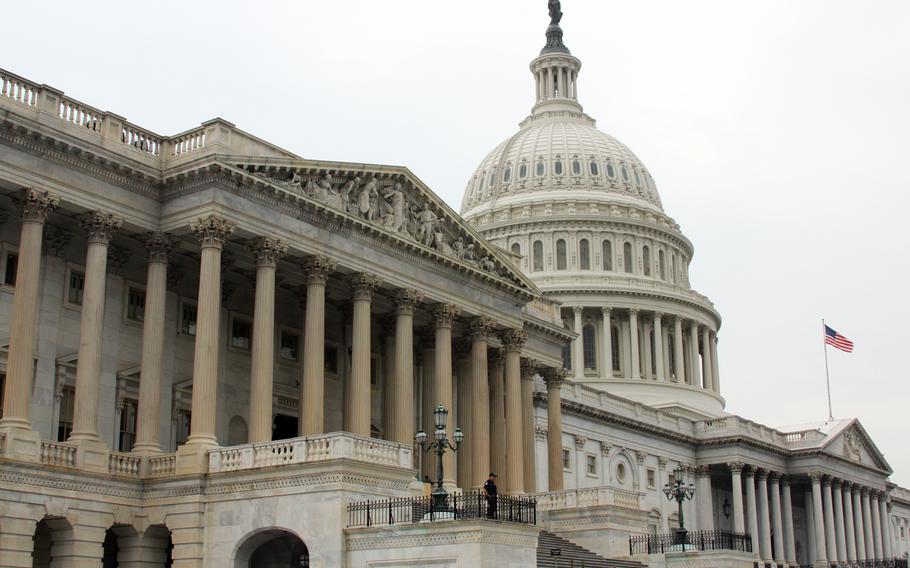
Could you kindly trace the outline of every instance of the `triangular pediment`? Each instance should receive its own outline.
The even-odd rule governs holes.
[[[531,296],[540,295],[539,289],[509,260],[509,255],[487,241],[411,172],[407,168],[372,165],[307,161],[290,159],[277,160],[273,159],[263,160],[221,157],[221,161],[236,171],[252,177],[258,183],[268,184],[273,193],[304,206],[330,209],[334,214],[346,216],[353,224],[362,224],[371,231],[378,231],[393,239],[401,239],[448,264],[453,264],[505,282]]]
[[[823,451],[849,461],[886,471],[890,473],[892,471],[889,465],[868,434],[857,419],[853,419],[837,431],[832,433],[832,437],[823,446]]]

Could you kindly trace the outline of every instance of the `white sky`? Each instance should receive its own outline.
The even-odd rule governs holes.
[[[829,352],[835,417],[858,416],[894,469],[893,481],[910,486],[910,452],[905,451],[910,395],[906,358],[909,306],[899,295],[908,288],[908,199],[910,139],[910,3],[897,1],[722,1],[564,0],[565,44],[584,62],[579,81],[579,99],[601,128],[623,141],[650,167],[667,210],[697,247],[690,281],[712,299],[724,317],[720,338],[721,383],[729,411],[772,426],[821,420],[827,416],[820,317],[856,343],[855,353]],[[458,2],[353,0],[260,2],[12,2],[4,4],[1,66],[164,135],[175,134],[216,116],[307,158],[407,165],[457,210],[464,185],[478,163],[494,145],[514,132],[531,107],[533,82],[527,65],[542,47],[548,18],[545,0]]]

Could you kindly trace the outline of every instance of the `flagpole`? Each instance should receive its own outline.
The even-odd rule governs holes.
[[[827,353],[827,334],[825,321],[822,317],[823,331],[823,344],[825,360],[826,380],[827,394],[829,414],[829,421],[833,421],[833,415],[831,397],[830,383]]]

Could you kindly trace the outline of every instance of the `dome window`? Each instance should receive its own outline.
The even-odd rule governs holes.
[[[628,171],[625,165],[626,164],[621,164],[621,171],[622,177],[624,182],[629,182],[629,176]]]
[[[632,245],[626,241],[623,246],[623,261],[624,269],[626,273],[633,273]]]
[[[545,164],[541,161],[536,164],[536,174],[539,178],[539,176],[543,176],[545,172]]]
[[[537,272],[543,270],[543,242],[538,240],[533,243],[532,248],[532,271]]]
[[[666,280],[665,261],[665,254],[663,250],[659,250],[658,257],[658,262],[659,278],[662,280]]]
[[[595,342],[595,328],[593,324],[586,324],[583,329],[582,335],[583,345],[584,367],[587,370],[592,370],[596,369]]]
[[[503,182],[506,183],[510,182],[511,178],[511,167],[507,166],[503,174]]]
[[[555,175],[562,175],[563,171],[563,168],[561,160],[557,160],[554,164],[554,171]]]
[[[607,162],[606,167],[607,176],[610,178],[615,178],[615,171],[612,163],[611,162]]]
[[[527,178],[528,172],[527,165],[523,163],[523,164],[520,165],[519,174],[520,179],[524,179]]]
[[[637,168],[633,168],[633,172],[636,186],[640,187],[641,186],[641,182],[639,174]]]
[[[644,245],[642,253],[643,257],[644,273],[645,276],[651,276],[651,261],[650,248]]]
[[[520,244],[516,242],[512,244],[511,248],[511,252],[516,255],[521,256],[521,249]]]
[[[556,243],[557,264],[556,269],[559,270],[567,270],[567,254],[566,241],[563,239],[558,239]]]
[[[586,239],[581,239],[579,242],[579,268],[582,270],[590,270],[590,250],[589,241]]]
[[[581,175],[581,165],[579,161],[578,160],[574,160],[572,164],[572,167],[573,175]]]
[[[591,161],[590,164],[590,172],[592,176],[599,176],[599,170],[598,165],[595,161]]]
[[[490,175],[490,179],[489,181],[490,187],[494,185],[496,181],[496,168],[493,168]]]
[[[609,240],[604,240],[602,243],[602,257],[603,269],[606,271],[613,271],[613,259],[612,242]]]

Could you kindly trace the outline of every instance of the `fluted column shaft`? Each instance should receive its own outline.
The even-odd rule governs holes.
[[[772,530],[775,537],[772,543],[773,558],[779,565],[785,561],[783,519],[780,490],[779,475],[773,474],[769,476],[768,489],[770,500],[771,524]],[[769,533],[769,540],[771,535]]]
[[[852,489],[851,491],[852,483],[846,482],[842,489],[842,500],[844,508],[844,525],[846,545],[847,560],[851,562],[857,561],[855,514],[853,504]]]
[[[324,434],[325,428],[324,412],[325,406],[324,352],[325,348],[325,289],[328,278],[335,268],[335,263],[331,259],[321,256],[307,258],[303,266],[306,276],[307,293],[305,314],[303,374],[300,386],[301,392],[298,408],[302,409],[302,415],[299,421],[300,436]]]
[[[611,309],[608,307],[601,308],[603,319],[603,350],[604,354],[603,371],[603,377],[608,378],[613,378],[613,349],[611,315]]]
[[[526,492],[537,492],[536,474],[535,443],[534,408],[533,402],[534,378],[537,365],[535,361],[521,360],[521,409],[522,413],[521,430],[523,454],[524,488]]]
[[[828,477],[822,480],[823,515],[824,521],[826,549],[828,561],[839,562],[838,550],[837,546],[832,498],[831,481]]]
[[[677,382],[680,384],[686,383],[683,350],[683,342],[682,321],[680,317],[674,317],[674,374]]]
[[[861,548],[859,539],[857,544],[858,550],[862,550],[863,559],[867,560],[873,560],[875,556],[870,506],[869,499],[869,492],[868,488],[860,488],[860,505],[857,509],[861,511],[862,515],[862,522],[857,524],[861,527],[862,536],[861,540],[862,546]]]
[[[472,452],[473,448],[472,436],[468,436],[467,432],[471,432],[473,428],[472,388],[472,377],[471,342],[461,341],[457,345],[456,356],[457,396],[457,426],[466,431],[466,436],[460,448],[457,456],[458,486],[464,490],[470,489],[473,484]]]
[[[583,321],[582,323],[583,309],[580,305],[573,307],[574,321],[574,330],[577,336],[573,343],[573,359],[572,366],[574,373],[575,380],[583,380],[585,366],[584,361],[584,357]]]
[[[472,407],[472,428],[466,435],[471,436],[470,445],[472,449],[472,483],[475,488],[481,488],[490,471],[490,447],[488,431],[490,420],[489,382],[487,360],[487,346],[488,336],[492,328],[492,321],[482,317],[476,317],[471,322],[472,344],[471,350],[472,356],[472,390],[470,403]]]
[[[838,560],[843,562],[848,560],[846,543],[847,544],[844,519],[844,509],[842,495],[842,482],[839,480],[834,480],[832,487],[832,496],[834,515],[834,523],[836,547]]]
[[[9,330],[9,344],[4,399],[0,426],[28,430],[32,427],[29,420],[34,366],[33,360],[37,323],[40,282],[41,251],[44,225],[48,216],[59,205],[59,200],[46,192],[30,189],[23,189],[18,196],[22,223],[20,236],[12,314]]]
[[[497,350],[493,352],[489,366],[490,396],[490,422],[488,428],[490,440],[490,456],[491,470],[499,476],[497,482],[499,491],[506,494],[511,490],[508,484],[506,445],[505,416],[505,391],[502,353]]]
[[[890,524],[889,515],[887,507],[887,502],[883,496],[879,501],[881,517],[880,521],[882,537],[882,550],[883,558],[887,559],[893,557],[892,550],[891,523]]]
[[[731,471],[731,489],[733,500],[733,524],[735,533],[742,534],[746,532],[745,525],[745,520],[743,504],[743,498],[742,475],[743,463],[736,462],[728,464]]]
[[[100,442],[97,423],[98,417],[98,401],[100,393],[100,382],[105,294],[107,273],[107,252],[113,233],[122,226],[122,220],[109,213],[94,211],[84,215],[81,220],[83,227],[88,232],[88,247],[86,259],[83,301],[80,323],[80,343],[76,376],[73,430],[69,439],[73,441],[89,441]]]
[[[698,323],[694,321],[690,321],[689,338],[690,367],[692,376],[691,384],[694,386],[703,386],[701,375],[701,368],[699,364],[699,344]]]
[[[392,440],[401,444],[411,445],[416,429],[415,414],[413,328],[413,317],[415,306],[422,301],[423,295],[416,290],[402,289],[396,294],[396,341],[395,362],[396,372],[393,378],[395,385],[393,389],[395,396],[392,420]]]
[[[383,324],[382,332],[384,337],[383,354],[383,390],[382,405],[384,438],[391,441],[392,421],[392,416],[394,413],[394,394],[393,389],[394,385],[395,365],[395,341],[394,324],[387,321]]]
[[[711,353],[712,379],[715,393],[720,394],[720,387],[719,368],[717,346],[717,337],[715,332],[711,332],[711,337],[710,341]]]
[[[639,310],[632,308],[629,312],[629,326],[631,357],[631,378],[636,379],[641,378],[639,346],[638,329],[638,318]]]
[[[658,381],[666,381],[664,359],[664,347],[662,318],[662,314],[658,312],[654,314],[653,322],[654,332],[654,344],[655,374]]]
[[[133,448],[134,453],[155,453],[161,451],[160,434],[160,397],[162,378],[162,363],[164,346],[167,267],[167,254],[174,244],[169,235],[159,232],[154,232],[147,235],[144,242],[148,252],[148,261],[142,341],[136,443]]]
[[[527,340],[527,334],[519,329],[511,329],[500,334],[500,340],[503,346],[505,357],[504,363],[506,416],[506,435],[507,471],[508,481],[507,486],[509,493],[523,493],[529,489],[525,486],[523,469],[526,461],[524,457],[524,443],[522,433],[523,414],[521,368],[521,351]]]
[[[788,564],[796,565],[796,551],[794,530],[791,489],[790,481],[788,477],[784,476],[781,481],[782,492],[783,530],[783,535],[785,551],[785,559]]]
[[[814,529],[816,553],[816,562],[828,562],[828,554],[826,545],[825,524],[825,515],[822,503],[822,497],[821,476],[813,472],[810,476],[812,484],[812,500],[814,523]]]
[[[696,468],[696,482],[698,486],[696,490],[696,495],[698,500],[699,530],[706,531],[714,530],[713,501],[711,491],[711,485],[710,470],[708,466],[700,466]]]
[[[547,388],[548,406],[548,433],[547,437],[548,449],[548,491],[560,491],[564,488],[562,450],[561,396],[560,391],[565,375],[565,369],[548,369],[544,377]]]
[[[771,561],[773,556],[772,548],[771,535],[769,502],[768,489],[768,473],[764,471],[758,473],[758,496],[759,500],[758,507],[760,536],[759,541],[761,558],[767,562]]]
[[[351,283],[353,294],[352,365],[351,371],[350,408],[351,412],[345,416],[349,431],[355,434],[367,437],[371,435],[371,337],[371,306],[373,293],[381,282],[379,278],[371,274],[362,273],[352,276]]]
[[[873,540],[875,559],[880,560],[884,558],[883,553],[883,545],[881,521],[880,517],[879,498],[878,493],[874,492],[870,498],[870,511],[872,520]]]
[[[434,386],[435,404],[440,404],[450,411],[450,416],[454,416],[452,368],[452,329],[454,318],[459,314],[459,310],[456,306],[447,304],[438,304],[434,309],[435,337],[435,351],[434,370],[435,382]],[[455,487],[456,467],[455,452],[448,451],[443,455],[444,477],[444,485],[451,487]],[[455,431],[450,425],[449,427],[450,434]]]
[[[704,383],[704,388],[713,392],[715,390],[714,386],[711,359],[710,332],[707,326],[703,326],[701,335],[702,337],[702,349],[703,353],[702,358],[702,372]]]
[[[754,470],[750,469],[745,471],[744,480],[746,491],[746,504],[748,512],[748,517],[747,517],[749,532],[752,539],[753,551],[756,558],[761,558],[761,538],[759,526],[759,515],[756,497],[755,486],[755,475]]]

